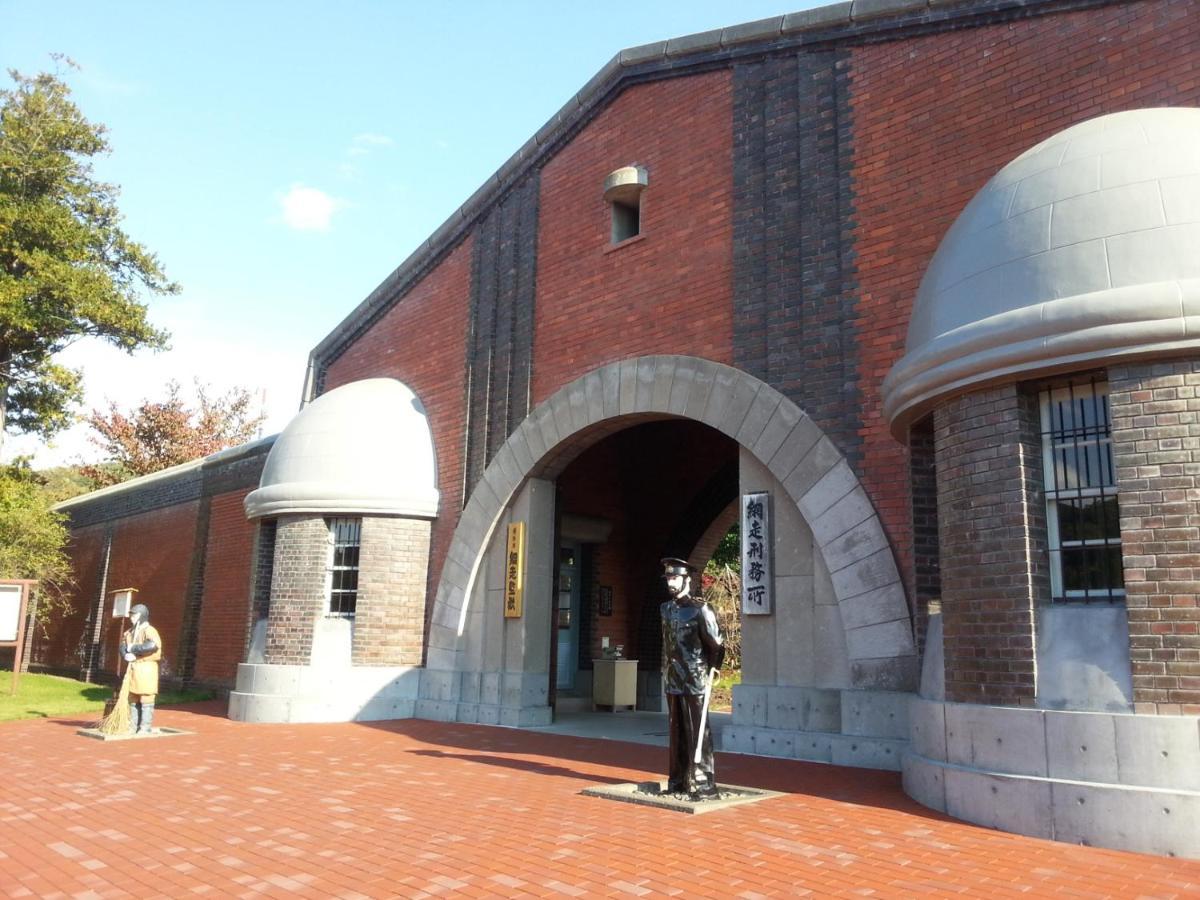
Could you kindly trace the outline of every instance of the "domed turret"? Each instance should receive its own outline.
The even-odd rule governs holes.
[[[245,498],[246,516],[254,518],[301,513],[395,515],[432,518],[437,514],[438,498],[434,452],[425,410],[411,390],[395,379],[376,378],[351,383],[324,394],[303,409],[280,434],[266,461],[258,489]]]
[[[882,386],[884,413],[897,436],[941,399],[990,382],[1028,378],[1138,356],[1169,354],[1200,346],[1200,108],[1139,109],[1103,116],[1069,128],[1025,152],[998,172],[974,197],[945,236],[922,281],[910,320],[905,356],[894,367]]]

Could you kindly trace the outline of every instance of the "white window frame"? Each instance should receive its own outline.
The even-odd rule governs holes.
[[[360,571],[361,537],[362,518],[353,517],[326,518],[328,530],[328,550],[325,583],[326,615],[335,618],[353,618],[356,612],[358,589],[358,575]],[[354,565],[337,564],[337,552],[340,547],[353,547],[359,550]],[[354,572],[354,589],[334,588],[335,572]],[[351,610],[335,609],[335,594],[343,598],[348,595],[352,597],[352,606]],[[339,603],[339,607],[345,604]]]
[[[1115,547],[1120,553],[1120,531],[1102,538],[1062,541],[1060,534],[1059,502],[1065,500],[1117,496],[1107,384],[1100,380],[1076,380],[1042,390],[1039,396],[1047,536],[1050,566],[1051,600],[1056,603],[1110,601],[1121,602],[1125,599],[1124,586],[1066,590],[1063,585],[1062,550],[1087,547]],[[1084,427],[1063,429],[1055,419],[1057,410],[1060,420],[1064,402],[1071,408],[1073,420],[1083,415]],[[1068,454],[1077,462],[1083,459],[1086,470],[1081,477],[1078,464],[1074,469],[1067,465]],[[1093,415],[1093,424],[1087,425],[1088,414]]]

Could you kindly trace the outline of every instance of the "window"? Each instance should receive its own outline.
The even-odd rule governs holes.
[[[361,518],[333,518],[327,520],[330,534],[330,559],[328,567],[328,607],[330,616],[353,616],[356,609],[361,529]]]
[[[1040,405],[1052,601],[1059,602],[1118,600],[1124,597],[1123,572],[1118,505],[1112,449],[1107,384],[1098,381],[1074,382],[1042,392]]]
[[[631,203],[613,200],[611,204],[612,222],[611,241],[615,244],[640,234],[640,206],[637,197]]]
[[[611,243],[617,244],[641,234],[641,200],[643,191],[648,183],[648,174],[645,168],[638,166],[626,166],[612,172],[606,177],[604,187],[604,199],[609,205],[611,213]]]

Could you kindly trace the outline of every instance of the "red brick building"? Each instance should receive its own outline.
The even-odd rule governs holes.
[[[671,554],[703,565],[751,493],[766,493],[771,513],[769,603],[743,610],[744,670],[721,746],[728,750],[902,770],[912,796],[961,818],[1047,837],[1166,853],[1200,854],[1200,548],[1197,311],[1200,289],[1200,10],[1188,0],[858,0],[622,51],[312,352],[304,411],[279,437],[69,502],[79,583],[77,613],[35,644],[36,662],[49,668],[113,672],[113,631],[104,609],[109,590],[136,585],[153,610],[173,678],[230,689],[234,718],[291,721],[412,716],[519,726],[546,722],[573,697],[589,697],[595,658],[616,644],[638,663],[637,706],[660,708],[657,559]],[[506,617],[510,524],[523,526],[521,615]]]

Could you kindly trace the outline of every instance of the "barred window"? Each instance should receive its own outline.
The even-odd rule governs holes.
[[[1040,406],[1052,598],[1053,602],[1083,602],[1121,600],[1125,596],[1116,481],[1111,444],[1111,428],[1107,383],[1097,381],[1074,382],[1042,392]]]
[[[358,582],[361,527],[361,518],[332,518],[327,520],[330,536],[330,558],[328,568],[328,607],[330,615],[351,616],[355,614]]]

